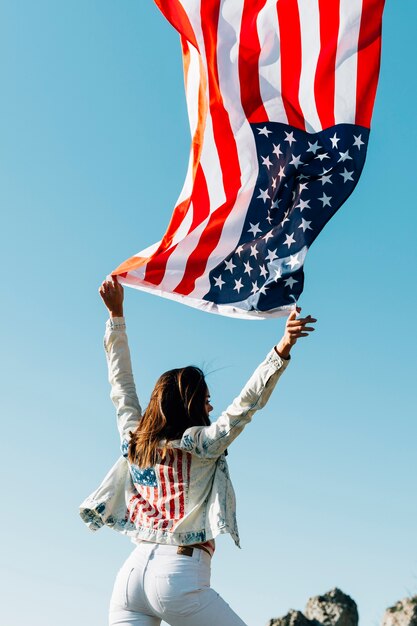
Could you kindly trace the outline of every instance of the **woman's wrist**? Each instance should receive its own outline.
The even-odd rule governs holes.
[[[124,317],[124,314],[123,309],[121,309],[119,310],[109,311],[109,315],[111,319],[120,317]]]
[[[283,338],[275,347],[275,350],[279,356],[287,360],[290,356],[290,352],[292,347],[292,345]]]

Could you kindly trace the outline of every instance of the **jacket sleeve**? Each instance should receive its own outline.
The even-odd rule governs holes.
[[[273,348],[255,371],[241,392],[227,409],[210,426],[202,427],[191,427],[184,432],[179,447],[199,456],[207,458],[216,458],[221,455],[235,438],[242,432],[244,428],[251,420],[254,413],[266,404],[281,375],[290,361],[280,358]]]
[[[131,361],[124,318],[119,318],[108,319],[106,326],[106,330],[104,338],[104,345],[107,359],[109,380],[111,387],[110,397],[117,411],[117,420],[122,446],[122,453],[126,456],[129,438],[129,432],[135,430],[141,417],[142,412],[138,399],[132,372]]]

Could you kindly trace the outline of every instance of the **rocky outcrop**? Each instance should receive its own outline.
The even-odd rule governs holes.
[[[325,594],[310,598],[306,604],[305,614],[308,619],[317,622],[321,625],[326,626],[357,626],[359,619],[357,605],[351,597],[345,594],[340,589],[336,588]]]
[[[417,596],[406,598],[398,602],[393,606],[387,609],[383,617],[382,626],[417,626]]]
[[[269,621],[267,626],[312,626],[311,621],[306,618],[302,612],[293,610],[290,610],[284,617],[273,619]]]
[[[291,610],[283,617],[270,620],[267,626],[358,626],[358,613],[356,603],[347,595],[340,590],[336,588],[323,595],[313,597],[309,599],[304,613],[297,611]]]
[[[304,613],[299,611],[291,610],[283,617],[271,619],[266,626],[358,626],[359,617],[356,603],[351,597],[343,593],[340,589],[335,588],[323,595],[313,597],[308,600]],[[417,626],[417,596],[405,598],[386,610],[381,626]]]

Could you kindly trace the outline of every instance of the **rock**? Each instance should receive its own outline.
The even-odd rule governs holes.
[[[306,618],[302,612],[293,610],[290,610],[286,615],[280,618],[271,619],[266,626],[315,626],[311,621]]]
[[[393,606],[387,609],[382,620],[382,626],[417,626],[417,596],[406,598],[398,602]]]
[[[321,625],[326,626],[358,626],[358,613],[357,606],[353,599],[344,593],[339,589],[335,588],[326,594],[310,598],[307,603],[305,611],[305,615],[309,620],[317,622]]]

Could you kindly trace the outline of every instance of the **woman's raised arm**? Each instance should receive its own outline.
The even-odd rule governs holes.
[[[130,432],[135,430],[141,417],[141,408],[137,396],[132,371],[130,354],[126,332],[125,321],[123,315],[123,302],[124,294],[123,287],[114,279],[104,281],[99,289],[100,295],[109,313],[109,320],[107,321],[104,342],[108,366],[109,381],[111,385],[111,398],[117,412],[118,428],[120,434],[123,454],[127,455],[128,442],[130,438]]]
[[[211,458],[216,458],[221,455],[230,444],[242,431],[251,420],[255,412],[265,406],[278,380],[288,364],[291,350],[299,338],[308,336],[314,329],[313,325],[317,320],[309,315],[304,318],[297,318],[297,314],[302,310],[298,308],[292,312],[287,320],[284,334],[280,342],[272,349],[263,362],[259,365],[241,392],[223,413],[209,426],[204,427],[198,426],[187,429],[183,435],[179,446],[202,457]]]

